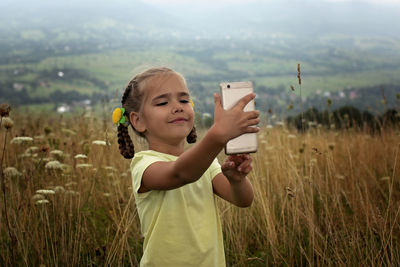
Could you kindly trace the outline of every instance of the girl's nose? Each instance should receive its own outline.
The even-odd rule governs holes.
[[[183,112],[183,108],[181,103],[179,102],[175,103],[175,104],[172,110],[172,113]]]

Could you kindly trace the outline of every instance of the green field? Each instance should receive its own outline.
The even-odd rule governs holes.
[[[194,99],[202,99],[197,108],[202,112],[212,112],[212,92],[219,91],[218,84],[224,81],[252,80],[256,86],[255,91],[261,95],[278,95],[280,100],[268,105],[268,99],[262,99],[263,106],[269,105],[281,109],[293,101],[293,94],[298,98],[301,89],[303,99],[328,92],[333,93],[348,89],[358,90],[367,87],[387,85],[400,85],[400,44],[394,40],[386,40],[384,47],[390,46],[391,54],[381,49],[376,39],[354,38],[352,48],[337,47],[323,42],[303,44],[297,47],[295,43],[288,42],[281,44],[260,43],[250,44],[240,41],[226,47],[216,42],[207,43],[171,44],[162,44],[145,46],[141,45],[122,46],[117,48],[100,48],[94,46],[92,50],[82,51],[73,47],[65,47],[55,52],[15,49],[8,61],[0,65],[0,86],[5,101],[21,105],[44,103],[67,103],[87,98],[113,98],[116,94],[121,94],[124,87],[135,74],[151,66],[170,66],[183,74],[186,78]],[[297,63],[301,64],[302,85],[300,89],[297,78]],[[26,90],[27,99],[18,102],[20,90]],[[295,87],[295,93],[290,90],[291,84]],[[371,99],[367,102],[376,102],[376,99]]]

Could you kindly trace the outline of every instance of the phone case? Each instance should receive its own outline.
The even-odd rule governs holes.
[[[223,108],[227,110],[234,106],[241,98],[253,92],[253,87],[252,82],[248,81],[249,82],[237,82],[221,83],[220,86],[222,101]],[[229,155],[230,154],[253,153],[257,152],[257,137],[256,133],[246,133],[228,141],[225,147],[225,154]],[[254,99],[245,106],[244,111],[251,111],[255,110],[255,106]]]

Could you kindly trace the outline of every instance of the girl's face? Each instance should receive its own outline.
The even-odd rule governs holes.
[[[135,129],[140,132],[144,133],[150,147],[154,144],[158,145],[162,144],[177,145],[183,145],[186,139],[193,127],[194,122],[194,112],[189,100],[190,99],[189,92],[183,79],[178,74],[166,74],[154,77],[147,81],[144,88],[144,97],[140,112],[135,114],[133,120]]]

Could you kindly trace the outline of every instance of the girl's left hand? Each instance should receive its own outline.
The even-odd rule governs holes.
[[[252,170],[252,160],[249,154],[238,154],[236,155],[229,155],[221,166],[222,171],[223,173],[228,179],[231,183],[240,182],[245,179],[246,175]]]

